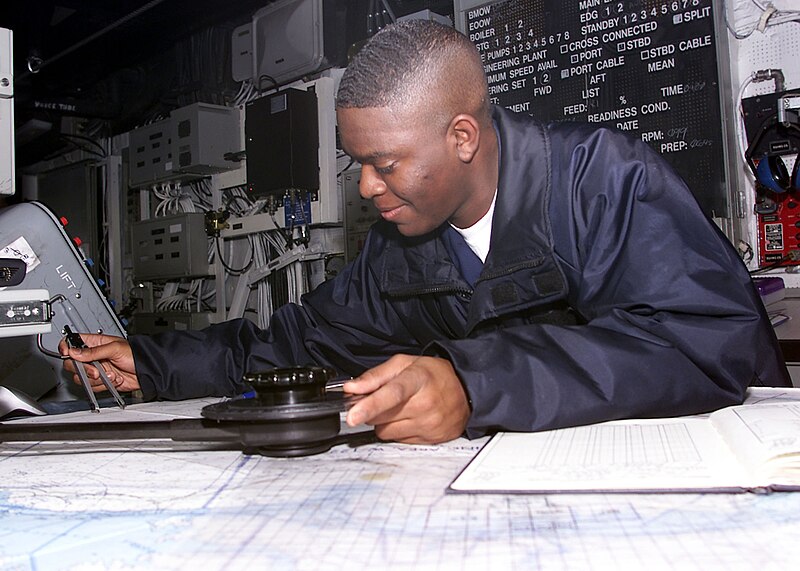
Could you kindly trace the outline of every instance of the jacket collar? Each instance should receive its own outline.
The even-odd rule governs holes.
[[[526,116],[518,115],[498,107],[493,107],[493,116],[499,137],[500,147],[500,160],[497,202],[493,219],[491,245],[484,269],[484,276],[490,276],[506,272],[517,266],[539,261],[553,252],[548,211],[550,195],[550,142],[541,124]]]

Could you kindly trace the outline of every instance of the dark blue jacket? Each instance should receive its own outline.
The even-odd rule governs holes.
[[[374,225],[360,257],[336,277],[304,296],[302,306],[286,305],[273,314],[269,330],[259,330],[247,319],[222,323],[198,332],[165,333],[154,337],[130,336],[138,374],[145,396],[170,399],[242,393],[242,373],[278,366],[319,363],[354,376],[398,352],[444,356],[452,362],[473,405],[467,434],[474,437],[497,429],[529,431],[629,417],[669,416],[697,413],[741,402],[747,385],[790,385],[771,325],[743,264],[729,241],[702,213],[688,189],[665,161],[641,141],[608,129],[568,123],[544,126],[528,117],[494,109],[501,147],[500,179],[489,254],[474,290],[461,276],[439,232],[417,239],[404,238],[388,222]]]

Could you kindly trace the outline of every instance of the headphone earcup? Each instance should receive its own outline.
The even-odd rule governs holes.
[[[782,158],[778,155],[773,155],[765,154],[759,162],[756,169],[756,177],[759,183],[768,189],[776,193],[783,193],[792,188],[792,181],[789,176],[788,170]]]

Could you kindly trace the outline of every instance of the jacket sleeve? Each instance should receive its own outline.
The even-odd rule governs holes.
[[[321,365],[332,367],[343,374],[355,376],[398,352],[419,353],[420,342],[412,337],[390,305],[380,302],[372,267],[367,256],[360,256],[353,264],[349,265],[336,277],[325,282],[303,297],[301,305],[288,304],[273,312],[268,329],[261,329],[247,319],[236,319],[216,324],[199,331],[172,331],[151,335],[130,335],[129,340],[133,352],[137,376],[145,398],[173,400],[209,396],[233,396],[249,390],[242,380],[243,373],[288,366]],[[371,232],[364,250],[382,251],[380,238]]]
[[[607,130],[575,132],[572,141],[553,140],[551,215],[555,250],[568,286],[567,301],[587,323],[580,325],[551,325],[511,321],[480,329],[468,339],[435,342],[426,351],[447,356],[454,364],[470,396],[473,408],[467,435],[474,437],[497,429],[527,431],[577,425],[622,418],[682,415],[703,412],[741,402],[748,384],[790,385],[774,334],[746,269],[728,240],[702,213],[686,186],[663,159],[643,143]]]

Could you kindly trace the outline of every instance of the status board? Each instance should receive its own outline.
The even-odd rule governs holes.
[[[481,54],[488,79],[491,102],[533,116],[542,121],[584,121],[607,124],[629,132],[645,141],[668,160],[684,179],[708,216],[729,217],[722,105],[717,53],[716,17],[712,0],[505,0],[497,1],[455,0],[456,26],[472,40]]]

